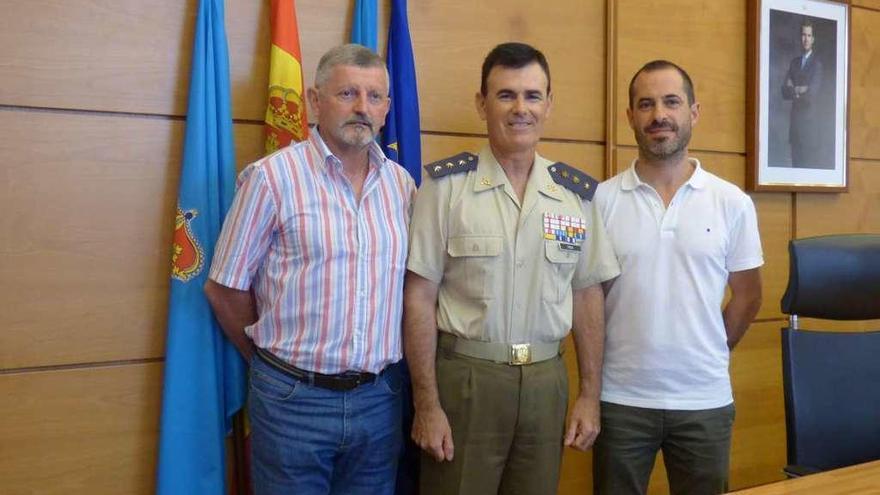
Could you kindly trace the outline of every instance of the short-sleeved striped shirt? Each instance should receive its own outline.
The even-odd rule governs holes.
[[[238,189],[216,246],[209,278],[222,285],[239,290],[254,289],[259,320],[244,330],[257,346],[300,368],[330,375],[350,370],[377,372],[401,358],[402,293],[407,251],[409,211],[416,185],[403,167],[385,157],[378,145],[372,144],[369,153],[369,169],[359,203],[341,165],[314,129],[307,140],[285,148],[248,166],[238,177]]]

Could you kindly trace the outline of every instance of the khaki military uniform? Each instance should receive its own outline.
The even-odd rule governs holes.
[[[595,180],[564,164],[555,164],[537,155],[521,203],[504,172],[487,145],[477,157],[466,153],[426,166],[428,175],[417,194],[411,224],[408,269],[438,285],[437,326],[441,334],[437,365],[439,396],[452,428],[455,451],[453,462],[437,463],[423,456],[422,493],[503,493],[515,486],[519,493],[556,493],[568,392],[566,369],[558,354],[560,341],[569,333],[572,321],[572,292],[618,276],[620,269],[598,214],[585,198],[591,198]],[[521,354],[518,344],[530,344],[532,353]]]

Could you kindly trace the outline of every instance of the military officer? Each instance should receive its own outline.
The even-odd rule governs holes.
[[[413,438],[423,450],[421,484],[422,494],[556,493],[563,444],[584,450],[593,443],[599,428],[599,394],[603,340],[603,294],[600,283],[618,275],[619,267],[595,210],[588,204],[597,181],[566,164],[550,162],[535,151],[552,103],[549,67],[543,53],[526,44],[505,43],[494,48],[483,62],[481,90],[476,96],[476,108],[487,126],[489,142],[477,156],[466,152],[426,166],[428,176],[415,200],[405,292],[405,352],[412,374],[415,408]],[[566,427],[568,388],[566,369],[559,346],[573,328],[579,371],[579,392]]]

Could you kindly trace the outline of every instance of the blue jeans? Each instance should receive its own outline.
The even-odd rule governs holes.
[[[402,440],[401,417],[401,381],[399,364],[391,365],[373,384],[366,384],[346,392],[331,391],[298,381],[268,364],[259,357],[255,357],[251,365],[248,410],[251,424],[252,478],[255,495],[393,494],[399,454]]]

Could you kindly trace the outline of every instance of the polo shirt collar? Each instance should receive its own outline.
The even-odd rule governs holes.
[[[697,158],[689,157],[688,159],[695,167],[691,177],[684,183],[694,189],[700,189],[705,186],[707,178],[707,173],[702,167],[700,162]],[[635,169],[637,158],[631,162],[631,166],[624,172],[621,181],[621,189],[629,191],[635,189],[641,185],[646,185],[638,176]]]

